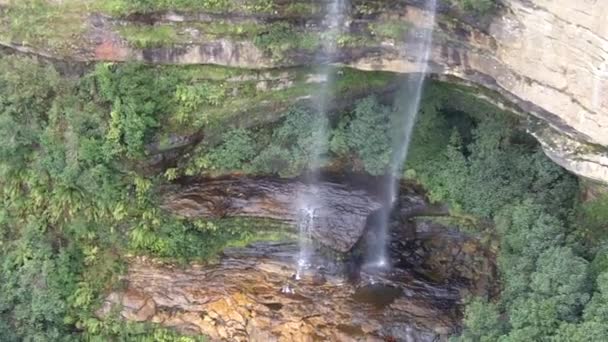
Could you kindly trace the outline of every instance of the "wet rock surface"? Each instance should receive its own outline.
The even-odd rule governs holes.
[[[295,223],[298,219],[299,211],[303,206],[297,202],[306,197],[323,199],[307,205],[313,212],[315,218],[310,232],[314,239],[336,251],[349,252],[362,235],[369,215],[382,207],[380,198],[367,190],[335,182],[322,182],[312,188],[299,180],[285,180],[265,178],[234,177],[230,178],[207,180],[175,189],[165,197],[163,208],[177,214],[188,218],[237,216],[270,218]]]
[[[293,280],[295,265],[293,261],[298,248],[292,243],[260,243],[241,249],[229,249],[217,265],[193,265],[183,268],[142,259],[133,259],[125,276],[126,286],[124,290],[110,294],[98,315],[107,315],[115,304],[121,307],[120,314],[124,319],[136,321],[150,321],[174,328],[184,333],[208,335],[212,340],[235,341],[430,341],[446,340],[447,336],[458,331],[461,305],[458,286],[438,285],[416,279],[413,273],[402,269],[373,274],[362,272],[358,282],[352,283],[347,280],[340,266],[316,260],[317,269],[311,270],[299,281]]]
[[[354,250],[337,260],[320,248],[315,251],[308,267],[299,271],[300,279],[295,277],[299,252],[296,242],[261,242],[242,248],[227,248],[216,264],[173,265],[143,258],[132,258],[123,280],[125,287],[108,295],[98,315],[103,317],[116,311],[125,320],[154,322],[190,334],[204,334],[216,341],[446,341],[450,335],[459,332],[464,297],[471,294],[493,296],[496,271],[493,253],[480,239],[436,222],[428,215],[445,215],[446,208],[428,206],[422,196],[404,190],[392,215],[390,254],[393,266],[389,269],[379,269],[365,264],[361,258],[361,243],[355,244]],[[294,191],[304,185],[297,181],[265,179],[230,178],[183,186],[168,198],[165,208],[188,217],[235,215],[271,217],[283,220],[294,220],[292,207]],[[358,238],[374,233],[373,207],[381,205],[372,192],[344,184],[325,182],[323,193],[333,200],[325,203],[326,210],[339,210],[336,215],[352,215],[362,227],[349,227],[361,232]],[[341,239],[326,235],[332,230],[317,235],[314,239]],[[338,216],[324,223],[348,221]],[[349,231],[346,224],[333,229]]]
[[[414,272],[420,277],[437,284],[448,284],[459,287],[463,298],[470,294],[492,297],[498,294],[499,290],[495,281],[498,277],[496,266],[494,261],[496,257],[495,252],[490,240],[480,238],[461,232],[457,228],[439,223],[428,217],[411,219],[406,225],[392,231],[391,242],[391,258],[397,267],[408,269]]]

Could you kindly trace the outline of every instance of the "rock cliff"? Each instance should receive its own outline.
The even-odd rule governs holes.
[[[315,203],[313,214],[315,218],[311,231],[313,238],[335,250],[344,253],[350,251],[365,230],[368,216],[383,206],[382,201],[363,189],[358,190],[339,183],[323,182],[317,185],[314,189],[300,182],[271,179],[253,179],[242,177],[210,180],[189,185],[165,197],[164,209],[187,218],[236,216],[269,218],[294,223],[300,219],[297,209],[298,198],[302,198],[313,192],[324,201]],[[424,200],[418,197],[418,201],[424,206]]]
[[[290,242],[259,243],[243,248],[227,249],[218,264],[178,266],[138,257],[129,262],[129,270],[123,277],[124,287],[108,295],[97,314],[102,317],[116,312],[124,319],[137,322],[148,321],[174,328],[186,334],[204,334],[214,341],[446,341],[451,334],[459,331],[462,314],[462,299],[469,294],[487,295],[491,288],[486,286],[494,281],[495,267],[488,252],[478,240],[441,226],[432,228],[433,224],[421,223],[408,232],[397,230],[394,253],[399,253],[402,266],[385,273],[369,273],[354,266],[324,259],[317,254],[314,263],[319,268],[297,281],[293,279],[297,246]],[[408,248],[403,250],[401,244],[408,244]],[[433,274],[441,277],[431,280]]]
[[[350,252],[370,225],[368,217],[387,206],[374,189],[374,182],[354,184],[345,182],[324,181],[312,187],[296,179],[287,179],[239,177],[224,177],[215,179],[196,180],[184,186],[173,186],[167,190],[164,199],[163,209],[189,219],[201,218],[242,217],[250,217],[267,218],[282,221],[293,226],[301,219],[296,207],[299,199],[304,198],[313,192],[321,199],[312,205],[314,220],[310,228],[313,239],[324,245],[329,249],[342,253]],[[424,196],[404,186],[398,202],[400,221],[425,214],[447,214],[446,209],[429,205]]]
[[[421,68],[408,53],[417,49],[405,45],[403,37],[429,28],[419,27],[425,16],[416,0],[352,2],[337,54],[319,60],[316,55],[324,28],[323,1],[304,2],[264,1],[243,1],[242,7],[196,11],[159,9],[148,13],[104,8],[95,5],[101,1],[90,0],[88,7],[73,1],[50,1],[43,17],[37,18],[35,11],[8,1],[0,2],[4,12],[0,27],[0,43],[24,51],[54,57],[85,61],[100,60],[123,61],[132,59],[155,63],[212,64],[255,69],[284,67],[332,62],[367,70],[382,70],[400,73],[416,72]],[[503,0],[494,12],[481,16],[462,12],[446,1],[440,3],[430,63],[432,72],[441,77],[491,90],[500,95],[499,101],[515,104],[521,111],[539,119],[545,134],[535,134],[553,160],[575,173],[597,181],[608,182],[608,99],[605,95],[608,83],[608,3],[600,0]],[[27,26],[28,21],[39,25],[38,29]]]

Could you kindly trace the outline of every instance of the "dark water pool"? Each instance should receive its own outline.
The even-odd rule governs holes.
[[[379,309],[381,309],[389,305],[397,298],[402,295],[402,290],[395,287],[382,284],[372,284],[357,288],[353,296],[353,297],[357,302],[366,303],[370,304]]]

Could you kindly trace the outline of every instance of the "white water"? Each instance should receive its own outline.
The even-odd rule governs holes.
[[[385,183],[383,184],[385,197],[388,203],[392,206],[398,195],[398,187],[403,165],[406,159],[413,128],[419,108],[424,83],[427,72],[433,36],[433,29],[435,22],[436,0],[428,0],[425,7],[427,15],[424,28],[408,35],[406,47],[415,46],[411,51],[406,51],[407,55],[413,57],[412,63],[420,68],[420,72],[409,77],[401,93],[400,101],[395,103],[399,114],[392,126],[396,128],[392,135],[392,157]],[[379,219],[377,237],[368,244],[366,262],[368,266],[380,268],[390,267],[390,259],[388,254],[390,210],[385,210]]]
[[[299,231],[299,247],[298,268],[295,277],[299,281],[302,271],[310,267],[310,260],[312,256],[312,252],[313,248],[312,243],[312,230],[314,223],[316,209],[304,208],[298,214],[297,223]]]
[[[320,78],[324,80],[318,91],[313,97],[316,107],[316,114],[320,123],[314,125],[316,130],[314,136],[316,141],[312,147],[312,153],[309,165],[310,170],[306,178],[306,184],[311,190],[301,192],[296,203],[296,209],[298,218],[297,223],[299,231],[299,244],[298,267],[296,273],[296,279],[300,278],[303,272],[311,266],[310,262],[313,252],[312,238],[311,233],[315,223],[315,216],[318,209],[322,206],[323,200],[318,194],[316,186],[320,180],[320,169],[323,163],[323,156],[327,149],[328,143],[327,114],[328,102],[333,96],[332,92],[334,81],[333,69],[326,61],[337,53],[337,40],[339,35],[343,30],[345,14],[345,0],[332,0],[328,5],[323,27],[327,27],[327,31],[322,36],[322,44],[320,52],[316,57],[317,61],[323,65],[319,70]]]

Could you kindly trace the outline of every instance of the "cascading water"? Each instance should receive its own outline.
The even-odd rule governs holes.
[[[337,39],[343,28],[345,15],[345,0],[330,0],[323,25],[327,30],[322,36],[322,45],[319,53],[316,57],[317,62],[324,66],[319,69],[319,74],[324,81],[318,92],[312,97],[316,107],[317,120],[314,124],[313,141],[308,173],[305,180],[309,189],[300,193],[296,209],[298,218],[297,222],[299,231],[299,246],[298,267],[295,279],[299,279],[303,271],[310,266],[310,260],[312,253],[311,232],[315,223],[315,214],[322,205],[323,199],[319,197],[316,185],[319,181],[323,155],[326,151],[328,138],[327,129],[328,124],[327,115],[328,102],[332,97],[331,91],[333,87],[334,79],[333,69],[328,63],[328,59],[335,55],[337,51]]]
[[[396,113],[391,124],[394,130],[392,134],[392,155],[386,179],[383,185],[383,193],[388,204],[387,208],[382,212],[378,219],[378,229],[376,237],[373,241],[368,241],[366,260],[368,266],[381,268],[390,267],[388,252],[389,234],[389,224],[390,208],[394,203],[398,195],[398,184],[403,165],[407,156],[411,135],[420,103],[424,82],[428,69],[428,61],[430,56],[435,20],[436,0],[428,0],[425,6],[426,19],[423,27],[411,30],[406,41],[406,54],[412,57],[412,64],[420,69],[419,73],[410,75],[396,103]]]
[[[313,247],[311,243],[312,238],[311,234],[311,230],[314,224],[315,215],[316,209],[304,208],[298,213],[297,222],[299,233],[299,248],[300,250],[298,260],[298,269],[296,273],[296,280],[299,280],[303,270],[310,266],[309,262],[311,257]]]

